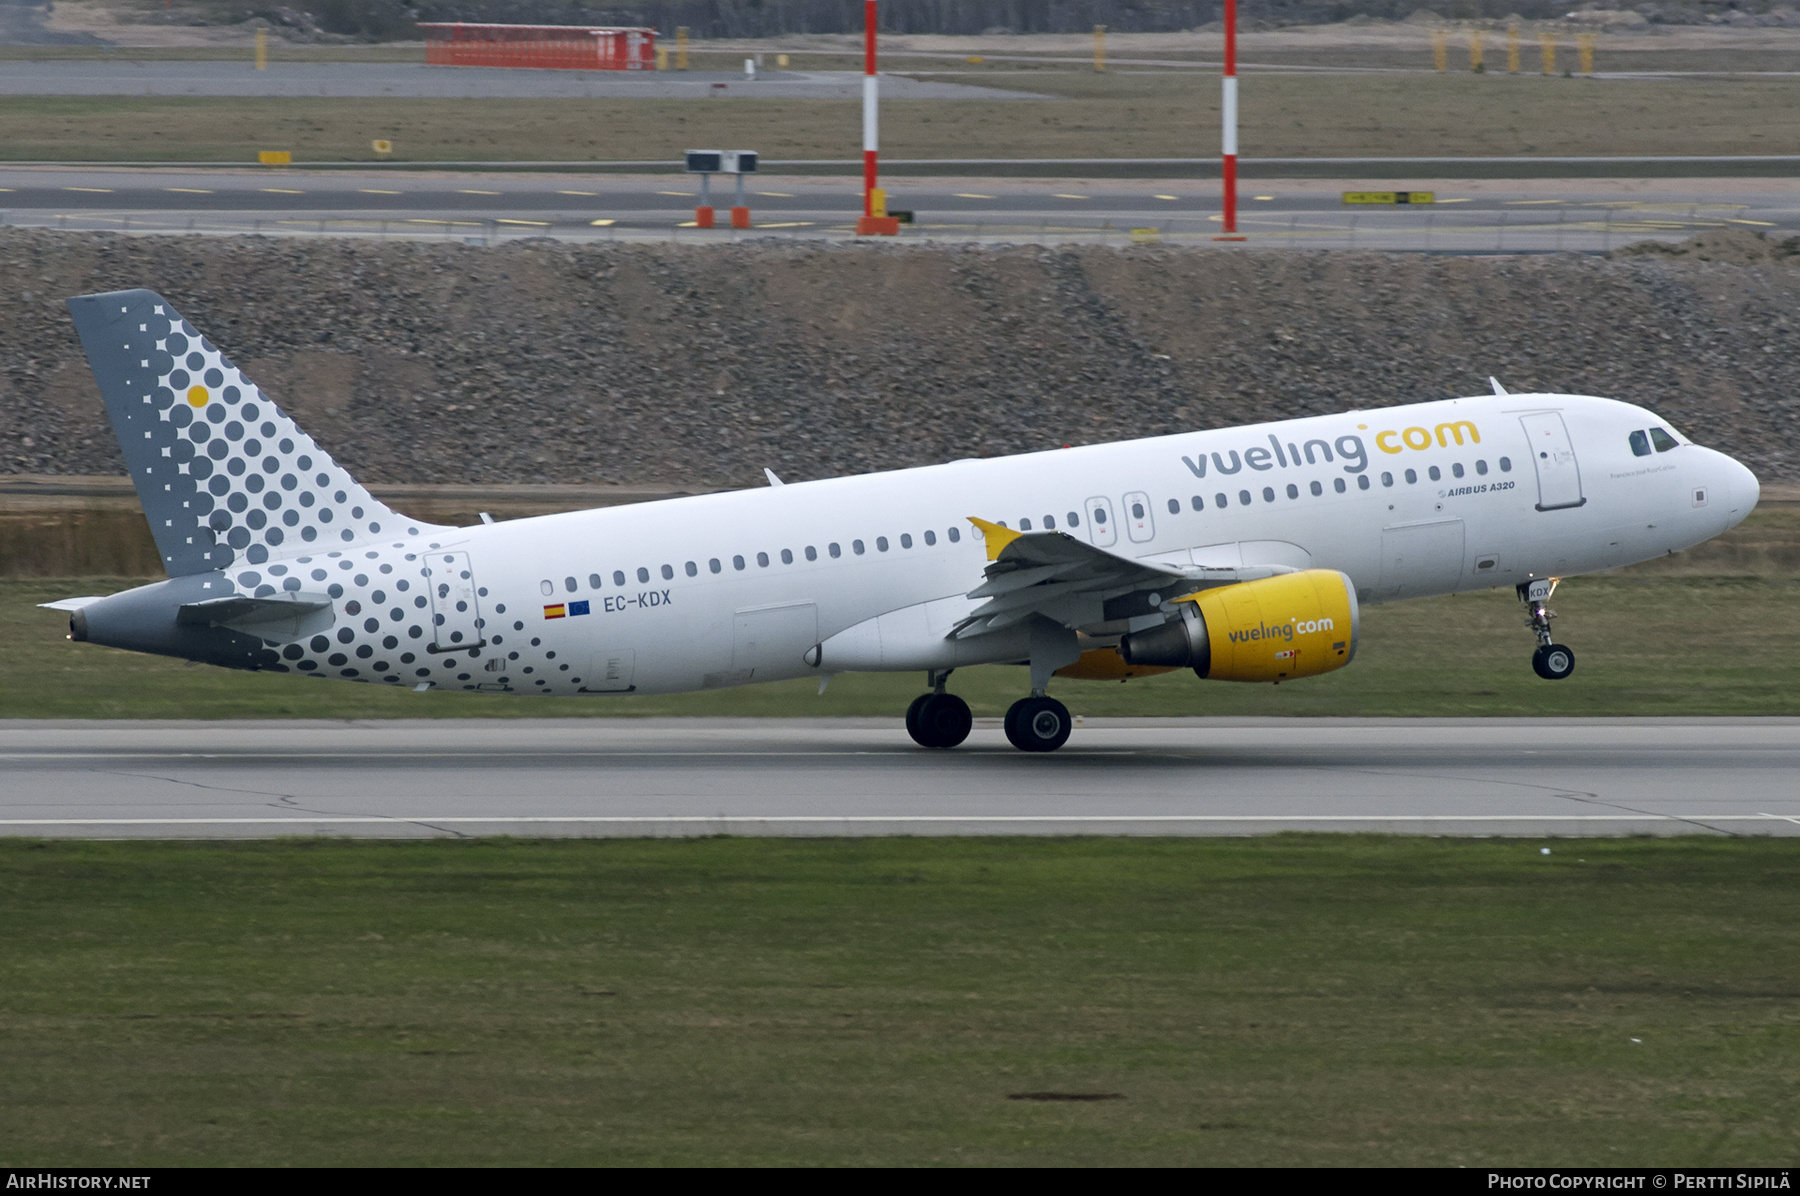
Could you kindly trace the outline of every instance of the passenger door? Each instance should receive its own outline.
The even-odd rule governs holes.
[[[1089,531],[1090,540],[1096,547],[1108,547],[1116,543],[1117,535],[1116,521],[1114,520],[1112,506],[1108,498],[1103,496],[1087,499],[1084,515]]]
[[[468,649],[483,644],[476,590],[468,553],[442,551],[426,554],[424,571],[429,586],[435,638],[429,651],[436,653]]]
[[[1521,422],[1530,445],[1538,481],[1539,497],[1536,510],[1543,511],[1584,506],[1578,463],[1566,427],[1559,411],[1522,415]]]
[[[1146,543],[1154,539],[1154,525],[1150,499],[1145,492],[1129,492],[1122,497],[1122,505],[1125,513],[1124,520],[1129,538],[1135,543]]]

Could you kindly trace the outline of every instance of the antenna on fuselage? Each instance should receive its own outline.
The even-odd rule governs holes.
[[[1506,396],[1510,393],[1498,382],[1497,378],[1490,376],[1489,381],[1495,396]]]
[[[785,484],[771,469],[765,467],[764,472],[770,486],[773,487],[779,487]]]

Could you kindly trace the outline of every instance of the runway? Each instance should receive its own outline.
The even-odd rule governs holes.
[[[1011,750],[994,720],[981,720],[966,746],[944,753],[913,747],[898,719],[597,719],[356,722],[0,722],[0,836],[162,838],[762,835],[1235,835],[1314,831],[1474,836],[1800,835],[1800,719],[1401,720],[1259,719],[1085,720],[1062,752],[1036,757]]]
[[[727,240],[751,237],[850,239],[860,207],[859,179],[758,175],[744,183],[753,226],[741,232],[693,228],[699,185],[693,177],[390,170],[312,171],[0,167],[0,225],[143,234],[240,234],[453,239],[484,244],[544,235],[566,240]],[[1369,189],[1367,181],[1261,180],[1242,186],[1239,226],[1245,248],[1360,248],[1459,253],[1602,252],[1642,239],[1680,240],[1706,229],[1741,228],[1783,237],[1800,231],[1800,194],[1790,180],[1737,178],[1713,180],[1414,180],[1402,189],[1429,192],[1434,202],[1407,206],[1344,204],[1343,192]],[[901,239],[1068,243],[1213,242],[1220,232],[1217,182],[1190,180],[895,178],[888,180],[890,208],[913,213]],[[721,226],[734,196],[732,181],[720,176],[710,187]]]

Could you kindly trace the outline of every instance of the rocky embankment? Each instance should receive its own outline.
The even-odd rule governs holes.
[[[1667,253],[1481,258],[1363,253],[1242,253],[1139,246],[1124,250],[747,243],[734,246],[573,246],[544,241],[494,248],[349,240],[142,238],[3,229],[0,233],[0,474],[119,474],[123,466],[61,299],[77,293],[142,286],[161,291],[356,474],[370,482],[459,483],[575,482],[757,484],[766,465],[791,480],[1483,392],[1491,373],[1509,388],[1606,394],[1649,406],[1695,438],[1746,460],[1768,481],[1800,481],[1800,256],[1745,233]]]

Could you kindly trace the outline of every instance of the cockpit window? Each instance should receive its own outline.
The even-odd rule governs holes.
[[[1679,446],[1679,442],[1665,430],[1659,427],[1649,429],[1651,440],[1657,452],[1666,452]]]
[[[1649,441],[1648,434],[1644,431],[1640,430],[1631,432],[1629,441],[1632,452],[1636,456],[1642,457],[1651,455],[1652,451]]]

